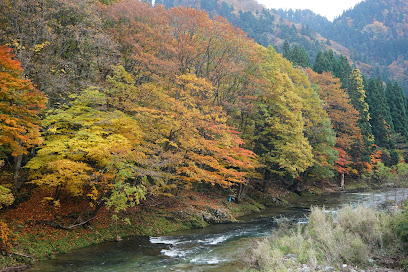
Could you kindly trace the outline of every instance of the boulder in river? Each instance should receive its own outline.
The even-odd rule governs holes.
[[[214,209],[209,207],[208,210],[208,212],[202,212],[202,216],[204,221],[210,224],[217,224],[230,223],[234,222],[234,220],[232,216],[225,211],[220,209]]]

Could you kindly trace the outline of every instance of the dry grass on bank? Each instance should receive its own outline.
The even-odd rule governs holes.
[[[306,225],[297,225],[287,220],[282,220],[279,230],[275,232],[273,237],[259,242],[253,253],[250,263],[251,271],[296,271],[306,264],[308,271],[324,271],[329,268],[338,271],[349,271],[344,269],[345,265],[349,267],[369,268],[375,265],[375,260],[389,259],[398,255],[402,248],[402,244],[399,240],[394,230],[394,215],[369,208],[365,206],[347,206],[336,212],[329,212],[313,206]]]

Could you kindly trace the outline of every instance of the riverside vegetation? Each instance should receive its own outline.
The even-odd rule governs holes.
[[[288,222],[284,222],[272,238],[266,239],[258,244],[253,253],[251,261],[253,268],[246,271],[299,271],[299,267],[304,269],[300,271],[361,271],[365,269],[376,271],[374,267],[383,266],[394,266],[396,270],[408,269],[406,256],[408,236],[407,228],[408,218],[407,210],[394,214],[374,210],[365,206],[347,206],[334,213],[328,213],[323,208],[313,207],[305,225],[288,226]]]
[[[326,212],[324,208],[312,207],[307,224],[298,224],[282,219],[279,228],[272,237],[259,242],[253,253],[250,263],[253,268],[246,271],[357,271],[366,269],[376,271],[374,267],[382,266],[393,267],[399,271],[408,269],[407,247],[408,237],[408,212],[406,207],[401,211],[393,213],[383,212],[364,206],[360,205],[356,207],[346,206],[335,212]]]
[[[211,18],[205,11],[184,7],[167,8],[136,0],[5,0],[0,2],[0,186],[0,247],[2,268],[25,263],[107,239],[119,240],[121,236],[164,232],[183,228],[200,227],[209,223],[232,220],[224,210],[258,210],[265,204],[285,201],[286,195],[316,188],[346,186],[352,180],[359,185],[363,179],[372,186],[387,183],[386,178],[406,175],[408,127],[408,101],[397,82],[382,83],[381,79],[365,78],[346,58],[329,50],[318,54],[312,67],[298,67],[271,46],[265,48],[247,37],[246,33],[219,16]],[[286,43],[285,50],[292,57],[298,50]],[[259,204],[245,197],[252,196],[266,203]],[[228,198],[243,204],[229,203]]]

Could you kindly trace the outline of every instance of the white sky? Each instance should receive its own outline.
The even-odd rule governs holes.
[[[290,9],[290,8],[294,10],[299,9],[309,9],[316,13],[327,17],[331,21],[336,17],[340,15],[343,11],[353,7],[358,3],[363,1],[361,0],[256,0],[260,3],[263,4],[268,8],[281,9]]]

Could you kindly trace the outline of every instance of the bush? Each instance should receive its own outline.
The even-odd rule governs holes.
[[[408,216],[407,212],[402,212],[404,213],[400,213],[395,219],[394,224],[394,228],[399,239],[404,243],[408,243]]]
[[[347,206],[335,213],[326,211],[322,208],[312,207],[307,225],[289,228],[284,219],[284,227],[275,231],[273,237],[260,242],[254,252],[253,264],[262,271],[284,271],[298,267],[303,263],[315,268],[319,265],[334,266],[340,268],[345,263],[352,265],[365,266],[369,264],[372,257],[383,255],[393,255],[399,247],[395,245],[396,238],[392,224],[392,216],[364,206],[355,207]],[[400,235],[408,240],[408,219],[406,216],[398,225],[400,230]]]
[[[378,162],[377,165],[377,169],[373,178],[380,184],[383,184],[392,183],[396,182],[398,175],[389,167],[385,166],[382,162]]]
[[[333,213],[327,213],[321,208],[314,207],[309,217],[310,234],[311,238],[314,242],[313,246],[325,256],[325,260],[320,260],[324,263],[334,264],[339,266],[343,263],[364,264],[368,262],[368,249],[364,241],[357,232],[353,231],[359,228],[351,223],[346,229],[339,221],[335,222],[335,218]],[[339,216],[344,218],[345,210],[351,209],[350,207],[346,207],[339,212]],[[349,214],[352,218],[356,217],[353,213]],[[356,225],[359,225],[358,221]],[[351,220],[347,222],[352,222]]]
[[[338,212],[338,224],[348,232],[354,233],[363,240],[363,242],[373,250],[377,248],[382,249],[385,242],[388,243],[392,241],[395,237],[392,230],[391,221],[391,215],[383,212],[379,212],[364,206],[358,206],[354,209],[350,206],[346,206]]]
[[[256,263],[257,267],[261,269],[263,271],[267,271],[273,268],[273,271],[285,271],[285,266],[282,261],[283,257],[283,252],[276,248],[271,247],[271,243],[270,243],[266,240],[259,242],[257,247],[255,248],[254,253],[257,257],[256,259]]]
[[[400,249],[402,257],[400,263],[405,270],[406,271],[408,271],[408,257],[406,257],[408,254],[408,211],[407,204],[406,202],[404,206],[403,204],[404,210],[393,217],[393,230],[396,234],[400,242]]]
[[[2,221],[0,221],[0,253],[4,255],[6,255],[11,252],[12,246],[11,242],[13,234],[12,233],[12,232],[6,223]]]

